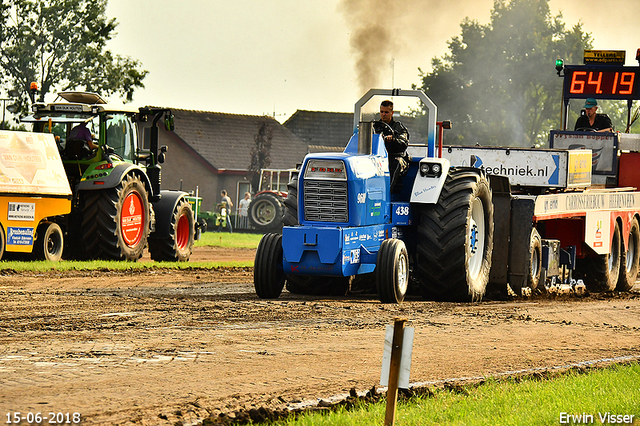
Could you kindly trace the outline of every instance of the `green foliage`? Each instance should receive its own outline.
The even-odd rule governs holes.
[[[105,15],[107,0],[11,0],[2,2],[0,9],[0,66],[7,90],[14,89],[20,93],[18,103],[21,114],[28,111],[30,82],[39,82],[38,100],[43,101],[46,94],[54,90],[81,90],[97,92],[106,97],[116,94],[130,101],[136,88],[144,87],[142,81],[148,72],[140,69],[140,63],[130,58],[117,55],[106,49],[106,42],[112,38],[117,24],[115,19],[107,19]]]
[[[546,144],[548,132],[553,126],[559,127],[562,80],[557,77],[554,66],[556,58],[563,58],[568,65],[580,63],[584,48],[591,48],[591,36],[583,31],[580,23],[567,31],[560,15],[552,17],[547,0],[496,0],[491,15],[491,23],[484,25],[467,18],[461,23],[461,35],[453,38],[449,43],[449,53],[432,61],[432,71],[428,73],[421,72],[421,87],[438,106],[438,118],[453,120],[453,129],[446,132],[447,144],[520,146],[526,147]]]
[[[23,131],[27,131],[27,129],[25,125],[24,124],[20,124],[16,125],[12,124],[8,121],[4,121],[0,123],[0,129],[4,130]]]

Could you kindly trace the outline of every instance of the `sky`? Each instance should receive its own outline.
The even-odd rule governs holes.
[[[460,24],[466,16],[483,24],[489,23],[493,0],[196,0],[108,0],[107,16],[118,21],[117,33],[107,46],[113,53],[139,60],[142,68],[150,72],[144,80],[145,88],[136,90],[133,104],[228,113],[272,116],[283,123],[297,110],[353,112],[355,102],[367,91],[362,86],[410,89],[412,84],[419,84],[419,68],[428,73],[432,58],[447,53],[447,41],[460,34]],[[595,49],[627,51],[627,65],[637,65],[635,54],[640,45],[640,34],[637,30],[637,18],[640,14],[640,0],[549,0],[552,15],[562,12],[567,29],[581,21],[584,31],[591,33]],[[403,111],[415,106],[415,101],[397,98],[395,111]],[[554,72],[554,64],[541,64],[541,72]]]

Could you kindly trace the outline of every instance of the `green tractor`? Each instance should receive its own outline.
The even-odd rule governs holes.
[[[83,92],[62,92],[52,104],[34,103],[32,107],[33,114],[21,120],[33,124],[33,132],[53,132],[73,194],[72,210],[70,214],[54,218],[65,233],[64,259],[105,259],[134,261],[143,256],[144,249],[148,246],[150,257],[157,261],[189,261],[197,234],[196,224],[189,194],[183,191],[161,190],[161,168],[167,148],[158,146],[159,124],[161,118],[166,130],[173,130],[173,117],[169,109],[148,107],[136,108],[120,105],[110,105],[98,94]],[[138,138],[138,123],[151,122],[149,148],[144,150]],[[90,137],[78,138],[77,125],[87,127]]]

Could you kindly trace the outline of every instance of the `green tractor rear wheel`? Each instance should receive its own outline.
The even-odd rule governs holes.
[[[194,215],[190,204],[185,200],[181,200],[174,209],[171,220],[170,227],[170,234],[165,238],[149,238],[149,251],[151,259],[158,261],[188,261],[192,253],[194,244]]]

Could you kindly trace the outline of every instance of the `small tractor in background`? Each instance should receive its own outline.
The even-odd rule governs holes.
[[[263,233],[274,232],[281,232],[283,224],[285,211],[284,202],[287,197],[287,183],[291,181],[293,174],[296,173],[296,169],[262,169],[261,171],[259,187],[251,202],[248,212],[249,223],[259,232]]]
[[[106,259],[135,261],[141,257],[147,245],[152,259],[158,261],[188,261],[192,253],[196,231],[195,218],[191,204],[196,202],[184,191],[161,190],[161,164],[165,160],[166,146],[158,147],[158,123],[162,120],[167,130],[173,130],[173,117],[169,109],[148,107],[136,108],[120,105],[110,105],[97,94],[84,92],[62,92],[53,103],[33,103],[31,116],[23,117],[22,121],[33,125],[33,131],[54,134],[72,192],[71,213],[53,218],[65,233],[64,257],[75,259]],[[72,128],[84,122],[93,135],[96,148],[91,148],[87,141],[70,137]],[[151,121],[149,150],[141,149],[138,138],[138,123]]]
[[[197,224],[198,232],[205,232],[208,230],[212,232],[223,232],[227,230],[232,233],[233,232],[233,228],[231,224],[231,218],[228,212],[227,202],[222,202],[214,205],[214,210],[206,211],[199,209],[197,215]]]

